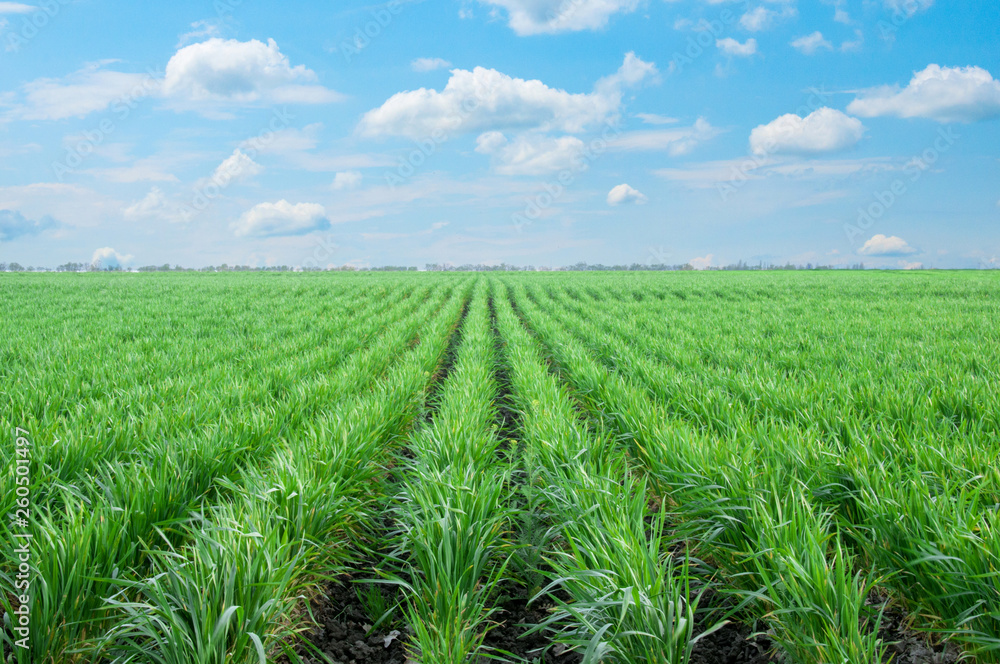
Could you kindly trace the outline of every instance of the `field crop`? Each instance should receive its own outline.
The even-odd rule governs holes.
[[[663,663],[780,661],[807,664],[955,661],[1000,662],[1000,279],[989,273],[802,273],[12,274],[0,278],[0,363],[4,520],[0,574],[4,660],[18,664],[109,663],[216,664],[298,660],[381,662],[404,657],[429,664],[498,661]],[[339,625],[351,622],[365,639],[331,648]],[[756,659],[723,647],[730,642],[756,647]]]

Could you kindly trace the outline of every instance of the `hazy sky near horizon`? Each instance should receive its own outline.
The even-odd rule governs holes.
[[[104,264],[397,265],[488,263],[558,266],[579,262],[718,265],[739,261],[893,267],[1000,267],[1000,10],[995,1],[875,0],[403,0],[386,3],[231,0],[136,2],[90,0],[0,1],[0,261],[49,266],[100,259]]]

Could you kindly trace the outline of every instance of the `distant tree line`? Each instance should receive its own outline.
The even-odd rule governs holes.
[[[493,271],[692,271],[696,269],[692,264],[642,264],[638,263],[609,265],[580,262],[573,265],[554,268],[529,266],[519,266],[502,263],[498,265],[468,264],[459,265],[443,264],[425,264],[425,271],[455,271],[459,272],[476,271],[488,272]],[[815,265],[811,263],[800,265],[789,263],[782,265],[758,263],[754,265],[741,261],[737,263],[719,267],[711,266],[702,269],[709,271],[758,271],[781,270],[826,270],[841,269],[862,270],[866,269],[864,263],[859,263],[842,267],[830,265]]]
[[[0,272],[86,272],[90,271],[189,272],[283,272],[304,271],[308,272],[331,271],[374,272],[418,272],[417,266],[393,266],[363,267],[351,265],[333,266],[326,268],[312,267],[300,268],[286,265],[274,266],[222,265],[197,268],[186,268],[175,264],[149,265],[131,269],[116,265],[102,266],[100,262],[90,263],[68,262],[52,269],[46,267],[24,266],[16,262],[6,263],[0,261]],[[573,265],[561,267],[536,266],[532,265],[521,266],[504,263],[498,265],[429,263],[423,269],[430,272],[492,272],[541,271],[692,271],[696,268],[689,263],[673,265],[663,264],[641,264],[637,263],[609,265],[580,262]],[[785,270],[866,270],[864,263],[856,263],[848,266],[816,265],[809,263],[802,265],[787,263],[783,265],[764,263],[750,264],[742,261],[724,266],[711,266],[702,268],[707,271],[762,271]]]

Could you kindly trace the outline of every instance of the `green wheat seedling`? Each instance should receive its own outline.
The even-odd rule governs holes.
[[[370,632],[376,631],[381,625],[391,626],[394,622],[397,611],[399,607],[387,597],[378,584],[372,583],[358,583],[355,591],[359,601],[372,624]]]

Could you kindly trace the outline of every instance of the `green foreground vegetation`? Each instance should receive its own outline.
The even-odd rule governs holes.
[[[337,576],[377,566],[383,583],[399,589],[400,605],[380,607],[374,584],[356,584],[379,620],[397,623],[413,659],[427,664],[513,658],[484,648],[502,595],[538,598],[554,607],[534,629],[593,661],[685,664],[698,638],[728,620],[766,633],[785,662],[815,664],[881,662],[886,648],[877,631],[884,608],[902,613],[932,640],[951,640],[977,662],[1000,662],[1000,276],[992,273],[812,272],[808,273],[608,273],[12,274],[0,276],[4,513],[2,591],[4,659],[18,664],[94,662],[258,663],[289,654],[311,622],[308,604]],[[24,533],[30,533],[29,574],[19,573]],[[27,593],[31,637],[17,630]]]

